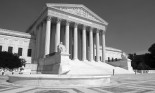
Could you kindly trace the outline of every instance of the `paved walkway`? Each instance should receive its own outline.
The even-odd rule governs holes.
[[[17,85],[11,84],[6,82],[7,78],[6,76],[0,76],[0,93],[155,93],[155,74],[140,74],[136,75],[116,75],[111,77],[111,79],[112,83],[110,85],[102,87],[97,87],[87,88],[83,87],[67,88],[46,88],[40,87]]]

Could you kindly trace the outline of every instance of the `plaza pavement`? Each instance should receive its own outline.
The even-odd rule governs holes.
[[[155,93],[155,74],[136,74],[138,75],[132,74],[128,75],[122,74],[124,75],[116,75],[111,77],[111,83],[109,85],[101,87],[93,87],[89,88],[85,87],[76,87],[68,88],[70,87],[60,88],[49,88],[33,86],[17,85],[6,82],[8,78],[7,76],[1,76],[0,74],[0,93]]]

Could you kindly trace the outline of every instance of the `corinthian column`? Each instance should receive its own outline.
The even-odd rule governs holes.
[[[105,33],[106,32],[102,31],[102,62],[105,62]]]
[[[90,52],[89,53],[89,60],[92,61],[93,61],[93,28],[90,28],[89,35],[89,42],[90,46],[89,44],[90,49],[89,47],[90,51],[89,49]]]
[[[58,52],[58,48],[57,48],[60,43],[60,29],[61,19],[57,19],[56,27],[55,40],[55,52]]]
[[[39,58],[39,44],[40,32],[39,27],[35,29],[36,31],[36,58]]]
[[[41,57],[40,56],[40,42],[41,38],[40,40],[41,36],[41,25],[38,26],[37,35],[37,58]]]
[[[43,37],[42,36],[42,24],[40,24],[39,29],[39,34],[40,32],[39,36],[40,34],[39,39],[38,50],[39,48],[38,53],[39,57],[38,55],[39,59],[41,56],[41,51],[40,51],[42,47],[41,46],[42,41],[41,41]]]
[[[66,52],[69,53],[69,22],[67,20],[66,25],[66,29],[65,36],[65,40]]]
[[[51,17],[47,17],[46,29],[45,40],[45,55],[49,54],[50,46],[50,38],[51,24]]]
[[[83,26],[82,37],[82,43],[83,41],[82,47],[83,45],[82,50],[83,55],[82,53],[82,59],[83,61],[86,60],[86,26]]]
[[[73,58],[74,60],[78,58],[78,39],[77,26],[79,25],[75,23],[74,28],[74,56],[73,54],[74,57]]]
[[[99,30],[97,28],[96,35],[96,60],[98,63],[99,59]]]

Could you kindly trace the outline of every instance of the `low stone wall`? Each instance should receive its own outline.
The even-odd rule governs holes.
[[[148,73],[155,73],[155,70],[149,70]]]
[[[91,87],[98,87],[108,85],[110,82],[110,75],[93,75],[95,76],[91,75],[48,75],[38,74],[34,75],[34,74],[32,75],[15,75],[9,76],[9,82],[11,83],[23,85],[39,86],[44,87],[72,87],[78,86]]]
[[[24,68],[25,69],[31,69],[31,73],[34,74],[37,72],[37,66],[39,65],[35,64],[26,64]]]
[[[131,61],[129,60],[124,60],[120,61],[110,62],[107,63],[109,64],[116,67],[120,67],[125,69],[128,70],[132,70],[131,63]]]

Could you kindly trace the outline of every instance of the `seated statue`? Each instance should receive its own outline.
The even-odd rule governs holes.
[[[67,52],[66,51],[66,48],[65,47],[62,43],[62,41],[58,46],[58,52],[63,53]]]

